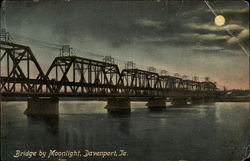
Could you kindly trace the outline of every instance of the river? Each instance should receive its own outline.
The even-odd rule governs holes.
[[[169,106],[163,111],[154,112],[147,109],[144,102],[132,102],[132,109],[130,115],[120,116],[109,115],[104,107],[106,102],[85,101],[87,102],[76,102],[62,101],[60,104],[60,114],[58,118],[30,118],[23,114],[27,104],[26,102],[2,102],[1,110],[1,156],[2,160],[43,160],[39,156],[30,158],[26,156],[22,156],[15,158],[16,150],[37,152],[42,151],[49,153],[50,150],[62,151],[81,151],[82,157],[76,156],[71,158],[67,156],[44,158],[44,160],[55,160],[61,159],[74,160],[102,160],[102,156],[91,156],[83,157],[85,150],[99,152],[111,152],[123,150],[127,155],[121,156],[107,156],[105,160],[155,161],[178,160],[241,160],[244,155],[246,146],[250,144],[250,112],[249,103],[218,103],[202,105],[191,105],[175,107]]]

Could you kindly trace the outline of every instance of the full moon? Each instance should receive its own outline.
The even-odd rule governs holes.
[[[224,16],[220,15],[219,15],[215,17],[214,21],[217,26],[223,26],[225,24],[225,20]]]

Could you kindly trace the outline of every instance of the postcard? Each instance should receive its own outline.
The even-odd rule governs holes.
[[[1,0],[0,63],[0,94],[1,116],[1,160],[8,161],[161,161],[250,161],[250,138],[249,39],[249,2],[241,0],[99,0]]]

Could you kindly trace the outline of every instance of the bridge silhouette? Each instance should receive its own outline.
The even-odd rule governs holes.
[[[174,76],[166,75],[134,68],[126,68],[121,71],[117,64],[111,62],[99,61],[71,55],[62,55],[55,58],[45,74],[30,48],[30,47],[19,44],[4,41],[0,41],[0,48],[1,52],[0,61],[0,90],[2,98],[13,97],[30,97],[34,98],[47,97],[59,98],[64,97],[98,97],[113,98],[112,102],[119,102],[116,106],[122,106],[125,104],[129,105],[128,100],[134,97],[141,97],[148,101],[152,100],[154,101],[148,104],[156,104],[164,107],[164,100],[167,98],[171,98],[175,103],[182,102],[186,102],[188,97],[197,100],[216,97],[217,88],[215,83],[207,80],[202,82],[193,80],[179,78]],[[123,98],[118,101],[116,100],[119,98]]]

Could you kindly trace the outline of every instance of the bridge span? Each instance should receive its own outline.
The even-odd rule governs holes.
[[[58,98],[67,97],[106,97],[108,101],[106,108],[110,111],[123,110],[130,110],[130,99],[136,97],[144,98],[150,108],[166,107],[165,99],[170,99],[173,104],[185,104],[189,100],[194,103],[214,98],[217,94],[217,89],[216,84],[210,81],[205,81],[201,82],[167,75],[163,75],[153,72],[132,68],[120,70],[117,64],[89,59],[81,57],[68,55],[56,57],[46,72],[44,72],[34,55],[30,47],[19,44],[2,41],[0,41],[0,91],[2,99],[10,97],[29,97],[28,104],[27,114],[39,113],[42,114],[58,113],[58,110],[49,110],[58,108]]]

